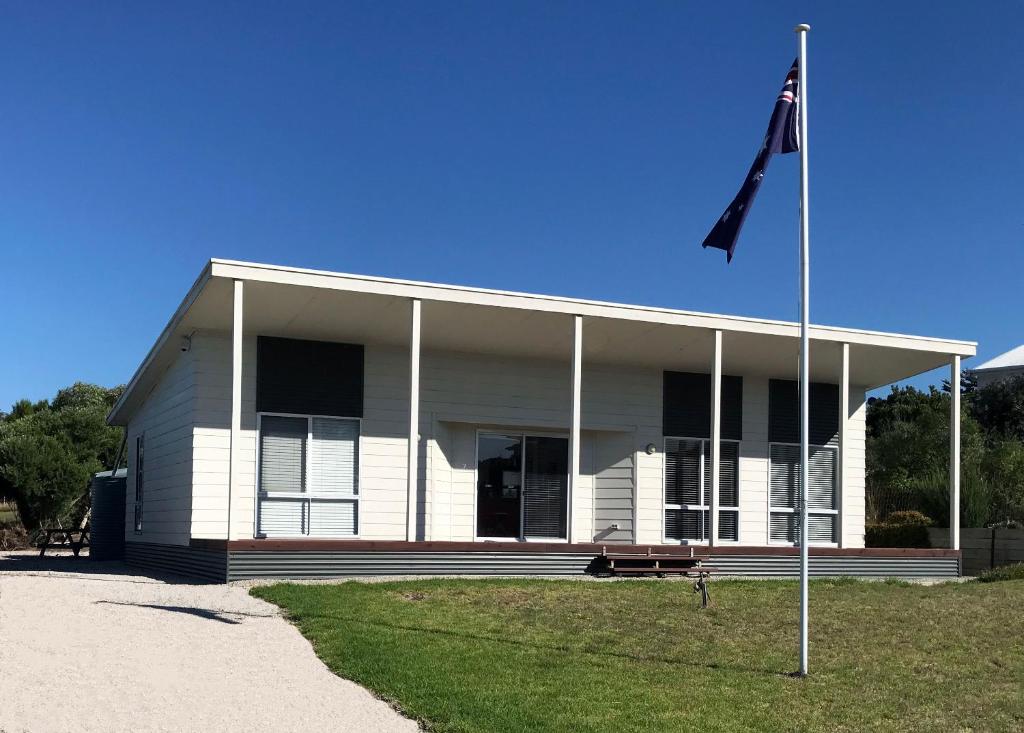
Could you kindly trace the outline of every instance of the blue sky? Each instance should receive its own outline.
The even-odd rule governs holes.
[[[1024,269],[1020,120],[1024,117],[1024,45],[1018,43],[1024,4],[989,2],[975,20],[962,4],[892,3],[473,2],[349,3],[51,3],[7,4],[0,45],[0,156],[0,265],[5,293],[0,366],[0,407],[24,396],[39,399],[78,379],[111,385],[126,381],[210,256],[792,320],[797,316],[797,156],[774,159],[731,265],[698,245],[735,192],[756,152],[780,84],[795,54],[794,23],[811,22],[809,67],[813,322],[977,340],[980,361],[1024,342],[1020,301]]]

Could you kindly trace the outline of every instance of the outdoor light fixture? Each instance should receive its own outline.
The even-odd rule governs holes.
[[[648,455],[652,455],[656,453],[657,449],[656,445],[654,443],[650,443],[646,446],[645,450]]]

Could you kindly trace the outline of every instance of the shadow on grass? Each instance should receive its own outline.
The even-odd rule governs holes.
[[[773,677],[789,677],[793,672],[761,667],[702,662],[680,658],[655,656],[612,651],[597,651],[573,647],[568,645],[539,643],[510,638],[468,633],[457,630],[412,626],[338,615],[309,614],[307,615],[289,615],[289,620],[295,623],[317,619],[336,622],[357,624],[395,631],[418,633],[478,642],[486,642],[541,651],[549,651],[610,658],[645,663],[656,663],[671,666],[682,666],[697,669],[734,672]]]
[[[220,611],[195,607],[125,602],[100,600],[94,602],[98,604],[124,606],[131,606],[191,615],[228,624],[236,625],[243,622],[234,617],[269,618],[274,618],[275,614],[258,614],[245,612],[227,611]]]

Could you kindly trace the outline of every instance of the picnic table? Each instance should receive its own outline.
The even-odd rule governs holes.
[[[67,547],[71,549],[75,557],[78,557],[82,548],[89,547],[90,531],[87,525],[81,528],[72,528],[52,527],[43,529],[43,539],[41,543],[39,556],[43,557],[47,549],[54,547]]]

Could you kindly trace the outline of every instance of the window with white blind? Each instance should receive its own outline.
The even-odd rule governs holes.
[[[800,468],[800,446],[793,444],[774,443],[769,445],[770,465],[770,485],[769,540],[774,543],[794,544],[799,542],[800,511],[799,492]],[[809,446],[808,499],[808,539],[810,543],[823,544],[833,544],[837,543],[838,518],[836,480],[837,448],[828,446]]]
[[[711,485],[711,445],[709,440],[682,438],[665,438],[665,491],[664,495],[665,515],[664,537],[668,540],[705,543],[708,539]],[[720,445],[717,537],[719,541],[738,541],[738,472],[739,442],[722,440]]]
[[[358,535],[359,491],[358,480],[358,449],[360,426],[359,420],[328,417],[263,414],[259,417],[259,477],[257,534],[268,537],[354,537]]]

